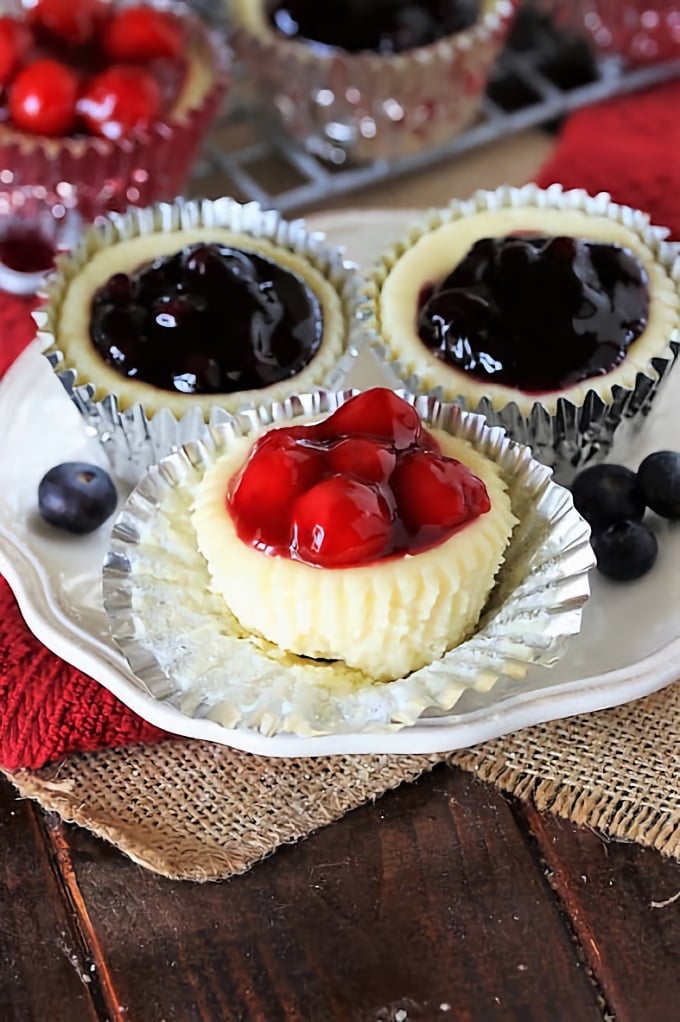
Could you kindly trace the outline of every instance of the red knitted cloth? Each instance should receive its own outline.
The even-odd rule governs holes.
[[[0,764],[8,769],[37,768],[75,752],[161,738],[163,733],[138,718],[101,686],[52,655],[30,634],[23,622],[8,586],[0,579]],[[676,239],[680,236],[680,123],[680,81],[641,95],[621,98],[575,114],[567,123],[554,154],[538,178],[542,186],[558,181],[569,187],[584,187],[592,193],[603,190],[611,192],[615,200],[648,210],[655,222],[670,226]],[[27,302],[0,295],[0,375],[33,335]]]

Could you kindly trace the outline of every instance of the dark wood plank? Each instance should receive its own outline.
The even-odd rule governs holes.
[[[600,1022],[602,1014],[592,981],[582,965],[530,843],[505,799],[471,777],[443,769],[354,813],[293,848],[284,848],[245,875],[221,884],[178,884],[147,874],[81,830],[59,827],[95,938],[108,967],[111,983],[127,1019],[277,1022],[440,1022],[546,1022],[560,1005],[565,1019]]]
[[[593,832],[527,809],[524,815],[551,873],[551,881],[562,902],[612,1012],[618,1022],[667,1022],[680,1016],[680,865],[638,845],[615,842],[607,843]]]
[[[93,976],[91,962],[81,940],[77,922],[70,916],[61,892],[58,873],[53,868],[40,824],[40,812],[32,804],[19,800],[14,789],[0,778],[0,1019],[5,1022],[92,1022],[97,1016],[92,997]]]

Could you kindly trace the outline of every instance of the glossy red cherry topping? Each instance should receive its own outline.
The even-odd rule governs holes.
[[[27,67],[16,77],[11,86],[9,96],[9,110],[15,125],[21,129],[34,134],[46,136],[57,136],[68,134],[73,128],[76,118],[76,105],[79,87],[78,78],[70,69],[56,61],[47,59],[36,61]]]
[[[25,25],[21,22],[10,17],[0,17],[0,88],[4,87],[21,65],[31,45],[31,36]]]
[[[187,76],[188,62],[184,53],[184,26],[181,16],[140,4],[119,9],[107,0],[27,0],[25,21],[0,16],[0,122],[9,122],[22,132],[53,137],[91,135],[116,141],[136,130],[145,129],[173,108]]]
[[[225,501],[240,539],[258,549],[323,568],[366,565],[387,557],[414,553],[439,545],[463,526],[491,509],[485,484],[462,463],[441,453],[435,438],[424,429],[414,408],[389,389],[375,388],[351,399],[325,420],[315,425],[272,429],[254,444],[247,461],[230,481]]]
[[[122,63],[138,63],[159,58],[175,58],[182,48],[182,37],[181,28],[175,16],[169,13],[142,6],[136,6],[123,9],[112,16],[103,34],[103,44],[105,51],[111,60]]]
[[[98,21],[105,14],[106,6],[102,0],[36,0],[31,5],[29,11],[29,19],[34,26],[72,46],[81,46],[93,37]]]
[[[147,127],[157,116],[160,111],[161,101],[160,90],[154,78],[148,72],[136,67],[120,66],[111,68],[94,77],[82,95],[78,104],[78,110],[92,134],[117,141],[129,132]]]

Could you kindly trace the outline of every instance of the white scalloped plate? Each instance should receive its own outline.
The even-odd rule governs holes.
[[[97,443],[87,436],[80,418],[41,355],[33,346],[19,359],[0,386],[0,570],[10,583],[29,627],[48,648],[101,683],[145,719],[170,732],[219,742],[258,754],[290,756],[348,753],[425,753],[462,748],[532,724],[619,704],[655,691],[680,677],[680,527],[657,521],[661,557],[651,574],[636,583],[621,586],[593,577],[593,594],[585,609],[581,634],[570,642],[569,652],[554,669],[533,668],[515,690],[478,707],[461,703],[456,715],[421,720],[417,725],[394,734],[343,735],[306,739],[281,734],[270,739],[254,731],[225,729],[211,721],[186,717],[170,705],[155,701],[131,675],[121,654],[112,644],[101,602],[101,565],[109,543],[106,526],[86,538],[62,535],[44,524],[35,512],[37,484],[45,470],[61,460],[83,458],[105,464]],[[329,233],[332,242],[346,245],[349,257],[365,263],[413,219],[413,212],[364,211],[314,218],[312,225]],[[651,449],[680,447],[680,371],[675,372],[646,429],[619,457],[634,467]],[[362,354],[350,371],[347,386],[367,386],[393,383],[369,353]]]

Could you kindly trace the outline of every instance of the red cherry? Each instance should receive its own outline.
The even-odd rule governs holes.
[[[290,508],[294,500],[317,481],[321,473],[321,456],[318,450],[297,443],[294,437],[287,436],[287,430],[281,429],[268,432],[254,446],[246,463],[230,484],[227,499],[236,521],[239,534],[244,541],[266,548],[284,544],[288,546],[290,540],[289,519]]]
[[[124,63],[142,62],[163,57],[176,57],[182,49],[182,30],[179,22],[174,15],[148,7],[140,6],[127,8],[113,15],[103,33],[103,44],[105,52],[111,60]]]
[[[346,437],[333,444],[328,453],[328,464],[331,472],[369,482],[381,483],[388,479],[396,464],[396,453],[382,442],[372,437]]]
[[[47,59],[36,61],[23,70],[16,78],[9,89],[9,112],[16,127],[36,135],[53,136],[67,135],[74,127],[76,118],[76,105],[79,85],[77,76],[67,67],[56,61]]]
[[[101,0],[34,0],[29,11],[30,20],[36,25],[74,47],[88,42],[93,36],[99,19],[103,16],[105,5]]]
[[[344,404],[326,420],[325,435],[329,438],[339,437],[345,435],[363,435],[391,441],[397,449],[403,449],[418,441],[422,432],[422,426],[417,413],[413,407],[389,389],[381,388],[374,388],[356,396]]]
[[[369,562],[387,551],[391,529],[391,518],[387,501],[378,488],[355,480],[336,475],[319,482],[296,500],[293,506],[291,517],[293,540],[292,548],[300,560],[326,568],[347,566]]]
[[[114,140],[118,140],[129,132],[147,127],[159,115],[161,103],[160,89],[155,80],[149,73],[139,68],[120,66],[114,66],[91,79],[78,104],[78,109],[92,134]]]
[[[454,528],[490,510],[490,502],[484,483],[465,466],[454,459],[428,452],[414,452],[406,455],[399,461],[390,481],[401,519],[408,530],[415,534],[425,527]]]
[[[23,61],[31,46],[31,34],[24,23],[9,17],[0,17],[0,89],[6,85]]]

